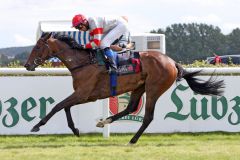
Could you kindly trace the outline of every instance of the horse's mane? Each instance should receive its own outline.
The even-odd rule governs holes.
[[[67,44],[73,49],[81,50],[84,48],[76,42],[75,39],[72,38],[66,35],[55,34],[53,37],[54,37],[54,38],[66,43]]]
[[[49,34],[48,32],[43,32],[40,38],[42,38]]]

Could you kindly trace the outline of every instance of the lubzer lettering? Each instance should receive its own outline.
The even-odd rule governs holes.
[[[189,98],[191,99],[186,100],[186,96],[182,97],[177,94],[178,91],[183,92],[185,92],[189,87],[183,86],[185,85],[179,84],[173,91],[171,95],[171,99],[176,109],[175,111],[167,113],[164,119],[168,118],[172,118],[181,121],[188,120],[186,119],[193,118],[191,119],[196,120],[200,119],[205,120],[211,118],[213,118],[217,120],[220,120],[227,116],[228,122],[232,125],[238,125],[240,122],[240,97],[238,96],[235,97],[229,101],[228,101],[226,97],[222,96],[222,97],[203,97],[199,101],[195,96]],[[184,107],[189,107],[190,111],[186,113],[183,113]],[[184,105],[183,100],[184,100],[190,103]],[[233,105],[231,104],[235,102],[236,103],[232,106]]]
[[[240,97],[238,96],[237,96],[232,99],[230,100],[235,102],[235,104],[232,108],[234,112],[231,112],[231,113],[228,118],[229,123],[233,125],[236,125],[240,123],[240,117],[239,119],[240,115],[240,105],[239,107],[240,103]],[[237,118],[237,119],[234,123],[232,119],[233,119],[233,116],[236,116]]]
[[[8,114],[4,115],[3,119],[2,120],[3,125],[6,127],[12,127],[16,125],[19,121],[19,115],[16,109],[15,108],[18,102],[15,98],[11,97],[13,98],[11,98],[3,103],[9,105],[9,107],[7,109]],[[11,122],[9,123],[7,123],[7,119],[11,119]],[[1,105],[2,107],[2,104]]]
[[[32,97],[27,98],[27,99],[20,102],[16,99],[17,98],[12,97],[7,100],[3,102],[0,99],[0,116],[2,123],[3,126],[9,128],[16,126],[21,118],[26,121],[29,122],[33,120],[38,116],[41,120],[47,113],[47,106],[52,104],[56,101],[51,97],[47,98],[41,97],[40,99],[36,100]],[[38,112],[35,111],[38,110]],[[19,108],[20,106],[20,110]]]

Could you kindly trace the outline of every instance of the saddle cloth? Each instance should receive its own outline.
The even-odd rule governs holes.
[[[115,51],[115,54],[117,54],[116,62],[117,66],[117,74],[118,76],[130,74],[133,74],[141,72],[141,65],[139,52],[125,51],[127,52],[125,52],[118,54]],[[107,66],[107,64],[105,62],[104,52],[103,54],[101,51],[97,51],[96,56],[97,57],[97,61],[98,65],[103,65]]]

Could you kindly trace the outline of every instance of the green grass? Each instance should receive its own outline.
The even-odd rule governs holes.
[[[0,136],[0,160],[76,160],[153,160],[227,160],[240,160],[240,133],[223,133],[219,132],[217,133],[184,134],[144,134],[136,145],[130,146],[126,145],[133,135],[134,134],[112,134],[109,139],[104,139],[101,134],[84,134],[79,137],[75,137],[71,135],[61,135],[39,136]]]

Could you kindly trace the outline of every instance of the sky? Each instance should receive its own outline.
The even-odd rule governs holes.
[[[36,42],[36,33],[39,21],[50,20],[71,20],[73,16],[80,13],[89,16],[120,15],[128,15],[130,31],[134,33],[144,32],[148,32],[154,29],[163,28],[163,29],[175,23],[205,23],[220,27],[222,33],[229,34],[234,29],[238,27],[240,28],[240,19],[239,15],[240,7],[240,0],[1,0],[0,5],[0,48],[34,45]]]

